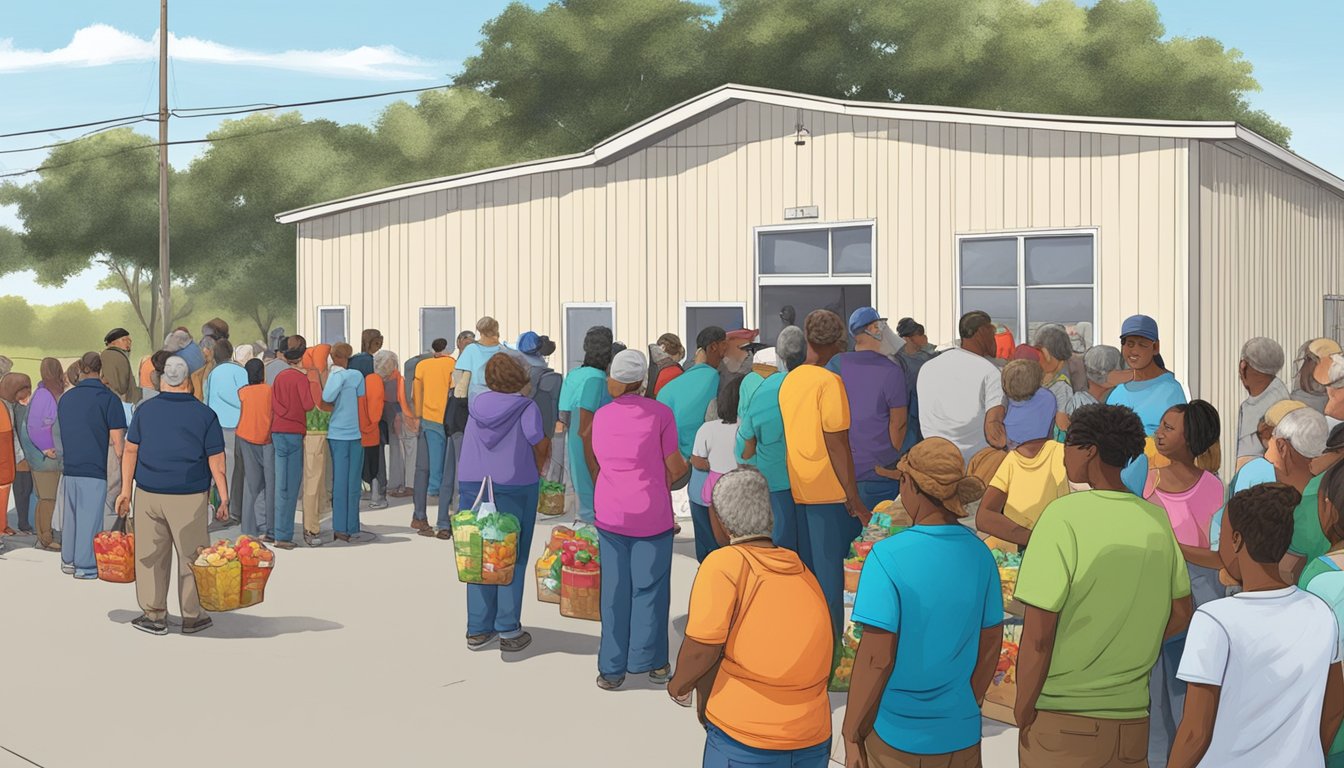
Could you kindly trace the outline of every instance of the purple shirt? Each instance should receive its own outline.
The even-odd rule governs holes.
[[[666,475],[665,458],[679,451],[677,428],[672,410],[666,405],[634,393],[627,393],[599,409],[594,415],[592,429],[593,447],[600,469],[596,484],[594,503],[597,527],[605,531],[629,537],[648,537],[663,534],[674,527],[673,510]]]
[[[849,439],[854,461],[857,481],[877,481],[883,479],[874,471],[877,466],[889,467],[901,457],[901,450],[891,444],[890,427],[890,409],[908,407],[908,393],[904,370],[900,366],[878,352],[867,350],[841,354],[832,370],[840,375],[849,401],[851,420]]]
[[[458,482],[482,482],[487,475],[497,485],[529,485],[540,482],[533,447],[545,437],[539,408],[534,401],[519,394],[505,394],[489,390],[478,395],[471,405],[470,413],[463,439],[462,453],[458,468]]]
[[[1029,401],[1014,401],[1005,396],[1006,409],[1004,424],[1010,448],[1030,441],[1050,437],[1057,410],[1057,400],[1051,391],[1040,387]]]
[[[30,401],[27,427],[30,439],[35,447],[44,452],[55,448],[53,430],[57,421],[57,399],[43,383],[36,388]]]

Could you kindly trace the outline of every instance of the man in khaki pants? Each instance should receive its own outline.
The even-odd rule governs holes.
[[[327,432],[310,432],[303,438],[303,468],[302,503],[305,538],[319,539],[321,517],[330,501],[330,479]]]
[[[122,490],[116,501],[117,515],[124,517],[131,511],[132,480],[136,487],[134,504],[137,534],[136,561],[136,593],[143,615],[131,622],[134,628],[157,636],[167,634],[167,599],[174,548],[177,554],[178,589],[184,635],[199,632],[213,625],[210,616],[203,615],[191,566],[199,548],[209,544],[207,501],[212,479],[219,492],[220,502],[216,515],[220,521],[228,518],[229,485],[226,480],[223,432],[215,412],[192,396],[187,363],[175,355],[165,363],[160,395],[143,404],[136,413],[127,434],[127,444],[122,463]]]

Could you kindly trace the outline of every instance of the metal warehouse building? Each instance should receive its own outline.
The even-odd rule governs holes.
[[[506,339],[532,328],[556,338],[566,367],[578,364],[582,334],[594,323],[611,325],[618,339],[638,348],[669,330],[690,338],[705,324],[760,326],[768,343],[788,319],[825,306],[844,313],[870,302],[892,318],[910,315],[924,322],[934,342],[952,340],[961,311],[983,308],[1022,339],[1043,322],[1061,322],[1086,343],[1116,343],[1122,318],[1141,311],[1159,320],[1166,362],[1193,395],[1212,401],[1224,416],[1227,448],[1242,391],[1235,375],[1240,344],[1253,334],[1278,338],[1291,358],[1302,340],[1341,333],[1344,286],[1344,181],[1235,123],[1069,117],[838,100],[729,84],[670,108],[580,154],[388,188],[280,214],[276,221],[297,226],[299,333],[324,341],[355,338],[364,327],[377,327],[406,356],[488,314],[499,319]]]

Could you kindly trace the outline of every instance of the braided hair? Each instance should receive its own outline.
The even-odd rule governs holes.
[[[1194,459],[1194,463],[1196,467],[1216,474],[1221,463],[1221,450],[1218,442],[1220,437],[1220,419],[1217,410],[1207,401],[1197,399],[1185,404],[1174,405],[1169,411],[1181,414],[1183,418],[1183,427],[1185,443]]]

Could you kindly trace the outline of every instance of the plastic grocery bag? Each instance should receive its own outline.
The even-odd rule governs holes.
[[[479,493],[471,509],[461,511],[452,517],[452,527],[455,555],[459,580],[465,583],[506,585],[512,582],[517,561],[518,538],[521,527],[517,518],[512,514],[501,512],[495,507],[492,480],[487,477],[483,482]]]
[[[847,622],[845,630],[835,648],[833,656],[832,672],[828,687],[831,692],[845,692],[849,691],[853,668],[863,629],[862,625],[855,623],[852,619]]]
[[[135,560],[134,535],[126,532],[127,518],[118,516],[111,530],[98,533],[95,537],[93,545],[99,579],[113,583],[131,583],[135,581]]]

